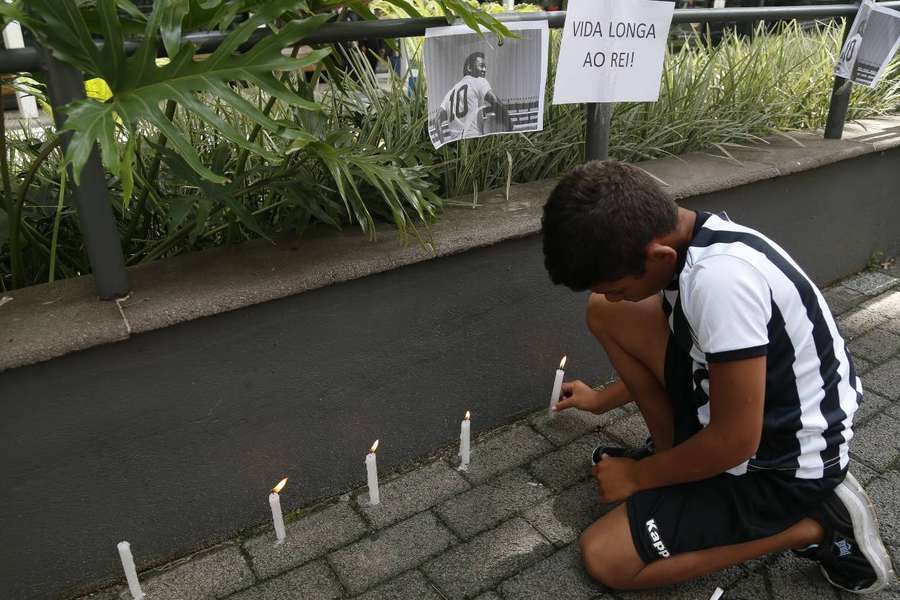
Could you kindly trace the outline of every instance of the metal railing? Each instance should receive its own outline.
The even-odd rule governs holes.
[[[72,186],[72,192],[99,297],[105,300],[120,298],[126,295],[129,289],[123,254],[99,156],[96,147],[85,167],[80,186]],[[61,129],[65,118],[60,108],[72,101],[85,97],[82,74],[73,67],[56,60],[39,48],[0,50],[0,73],[43,72],[47,75],[49,100],[54,112],[57,129]],[[855,15],[859,4],[837,4],[833,5],[703,9],[676,9],[672,24],[695,23],[701,24],[848,17]],[[328,23],[299,43],[314,44],[383,38],[396,38],[424,36],[426,28],[447,25],[444,17]],[[585,159],[607,159],[612,104],[586,104]],[[843,78],[835,77],[824,137],[836,139],[841,138],[849,104],[850,88]],[[546,20],[551,28],[562,28],[565,21],[565,12],[497,14],[498,21],[507,22]],[[223,32],[187,34],[186,39],[206,51],[214,50],[226,36]],[[260,29],[244,46],[251,46],[267,35],[268,30]],[[878,3],[891,8],[900,8],[899,0]],[[71,134],[65,134],[62,140],[64,149]],[[845,40],[849,28],[848,24],[843,31]]]

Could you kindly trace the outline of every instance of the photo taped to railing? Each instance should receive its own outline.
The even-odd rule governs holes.
[[[424,50],[424,61],[427,90],[429,134],[435,148],[456,140],[496,134],[543,130],[544,94],[547,74],[549,34],[546,21],[507,23],[517,38],[507,38],[501,43],[493,33],[476,34],[466,26],[452,26],[427,29]]]

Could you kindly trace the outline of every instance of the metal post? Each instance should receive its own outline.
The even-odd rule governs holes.
[[[840,76],[835,76],[825,128],[824,139],[841,139],[848,111],[852,89],[852,83]],[[853,21],[852,17],[847,17],[845,22],[841,45],[841,50],[847,41]]]
[[[586,103],[585,161],[607,160],[609,156],[609,132],[614,103]]]
[[[73,199],[78,211],[81,230],[95,280],[96,289],[101,300],[110,300],[123,297],[130,291],[121,244],[106,184],[106,176],[95,146],[81,174],[80,185],[75,186],[71,165],[68,170]],[[54,115],[57,131],[61,131],[66,119],[61,108],[70,102],[85,97],[83,76],[76,68],[55,59],[47,52],[43,52],[48,81],[47,91]],[[72,132],[61,134],[63,149],[67,148]]]

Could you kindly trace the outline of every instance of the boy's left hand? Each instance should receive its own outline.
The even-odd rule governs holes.
[[[604,454],[601,460],[594,466],[592,471],[597,483],[600,500],[607,503],[623,501],[639,490],[635,475],[635,467],[637,461],[626,458],[615,458]]]

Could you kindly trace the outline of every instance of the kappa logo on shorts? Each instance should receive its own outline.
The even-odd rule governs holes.
[[[655,523],[655,519],[651,519],[646,522],[646,527],[653,546],[659,555],[660,557],[667,558],[671,556],[660,536],[657,524]]]

